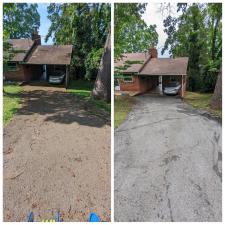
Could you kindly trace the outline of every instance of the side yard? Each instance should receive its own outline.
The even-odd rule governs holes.
[[[222,110],[214,110],[210,108],[210,102],[213,94],[211,93],[206,93],[192,92],[188,92],[188,90],[185,94],[184,101],[192,106],[197,109],[205,110],[214,116],[221,118],[222,118]]]
[[[23,88],[16,83],[11,83],[13,84],[4,84],[3,99],[3,106],[4,104],[3,111],[3,123],[4,125],[8,123],[13,116],[20,107],[21,106],[20,101],[19,94],[21,93],[22,89]]]
[[[132,109],[132,105],[133,106],[135,102],[134,98],[133,98],[129,96],[115,96],[114,107],[114,117],[115,123],[114,125],[116,129],[120,124],[124,122],[127,116]]]
[[[77,96],[90,106],[94,114],[98,114],[99,109],[101,109],[101,112],[105,114],[110,120],[111,112],[111,104],[109,103],[104,102],[106,101],[94,99],[91,95],[91,93],[93,89],[94,83],[93,81],[81,80],[74,80],[70,82],[70,84],[69,88],[67,91]]]

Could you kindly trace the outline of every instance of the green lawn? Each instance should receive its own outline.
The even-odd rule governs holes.
[[[212,93],[208,93],[190,92],[186,92],[185,94],[184,101],[193,106],[194,108],[201,109],[205,110],[212,114],[221,118],[222,118],[222,111],[220,110],[214,110],[209,107],[210,102],[213,94]]]
[[[4,84],[3,89],[4,87],[3,100],[3,121],[4,125],[8,123],[6,122],[10,122],[9,121],[20,107],[21,106],[20,103],[19,93],[22,91],[22,87],[21,87],[16,84]]]
[[[67,91],[77,96],[83,100],[92,107],[93,113],[97,113],[97,111],[101,110],[107,114],[110,118],[111,108],[111,104],[109,103],[104,102],[106,101],[94,99],[91,95],[94,85],[94,83],[93,81],[83,80],[71,80],[70,82],[69,89],[68,87]]]
[[[114,125],[116,129],[122,122],[124,122],[127,117],[128,113],[132,110],[132,107],[135,102],[135,101],[132,97],[128,96],[115,96],[114,107]]]

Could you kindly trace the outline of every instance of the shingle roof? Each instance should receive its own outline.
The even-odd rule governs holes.
[[[119,67],[124,66],[125,63],[130,61],[134,61],[139,62],[136,64],[130,64],[128,68],[125,70],[122,71],[125,73],[135,73],[139,72],[139,71],[145,62],[149,57],[149,54],[147,53],[127,53],[123,55],[121,59],[115,62],[114,65],[115,67]]]
[[[71,60],[72,49],[72,45],[39,45],[28,59],[26,63],[29,64],[45,64],[52,65],[50,64],[61,65],[69,65]]]
[[[139,73],[141,75],[186,75],[187,73],[188,57],[181,57],[177,58],[153,58],[143,67]]]
[[[29,39],[9,39],[8,43],[9,42],[11,44],[12,44],[14,50],[19,51],[17,50],[21,50],[28,51],[30,49],[34,42],[33,40]]]
[[[134,64],[130,64],[129,67],[124,70],[123,69],[123,73],[137,73],[140,75],[186,75],[187,73],[188,57],[168,58],[151,58],[149,61],[149,57],[150,57],[148,53],[125,53],[121,59],[115,62],[115,67],[121,67],[125,65],[126,61],[142,61],[143,63]]]
[[[8,41],[11,45],[12,43],[12,47],[15,52],[13,58],[9,61],[14,61],[18,62],[23,61],[25,56],[26,56],[26,54],[32,46],[34,43],[34,41],[30,39],[9,39]]]

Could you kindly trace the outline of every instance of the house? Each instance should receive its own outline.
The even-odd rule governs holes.
[[[115,67],[122,75],[118,80],[119,85],[121,91],[125,91],[141,93],[158,90],[162,93],[163,88],[171,81],[178,81],[181,85],[181,89],[179,93],[180,96],[183,97],[186,89],[186,83],[188,59],[187,57],[169,58],[158,58],[157,50],[154,48],[150,48],[148,53],[127,53],[122,55],[121,59],[115,62]]]
[[[66,74],[65,85],[67,87],[69,80],[69,66],[71,61],[72,49],[72,45],[41,45],[41,38],[37,31],[35,30],[32,35],[32,39],[10,39],[7,41],[11,44],[13,56],[7,63],[6,68],[6,72],[4,72],[4,76],[5,80],[20,81],[24,81],[29,82],[35,80],[43,80],[48,81],[50,74],[54,74],[54,71],[59,70],[64,70]]]

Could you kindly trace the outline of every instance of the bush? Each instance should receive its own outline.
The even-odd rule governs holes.
[[[98,71],[100,62],[104,49],[105,48],[102,48],[98,49],[93,49],[88,55],[85,61],[85,70],[86,68],[85,78],[89,80],[94,79],[96,78]]]

